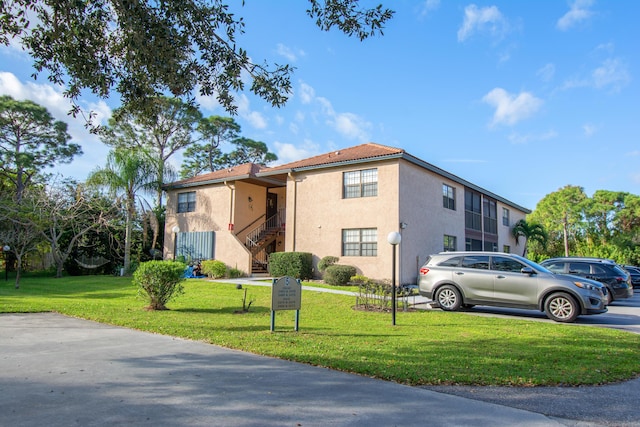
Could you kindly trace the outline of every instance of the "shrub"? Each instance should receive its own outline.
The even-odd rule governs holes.
[[[356,268],[352,266],[344,265],[332,265],[327,267],[324,273],[324,281],[328,284],[336,286],[345,286],[356,273]]]
[[[132,283],[138,287],[138,292],[140,296],[149,300],[148,310],[167,310],[166,304],[171,298],[179,295],[184,292],[182,284],[184,278],[185,264],[174,261],[161,261],[155,260],[141,263],[134,273]]]
[[[312,278],[312,254],[304,252],[275,252],[270,254],[269,259],[269,271],[272,276],[277,277],[288,276],[303,280],[308,280]]]
[[[225,263],[221,261],[217,260],[206,260],[201,262],[201,272],[211,278],[217,279],[220,278],[225,277],[227,269]]]
[[[338,262],[339,258],[334,256],[324,256],[318,263],[318,268],[321,272],[325,272],[326,268]]]
[[[231,278],[236,278],[245,277],[246,275],[247,274],[243,271],[239,269],[235,268],[230,268],[228,273],[228,277]]]

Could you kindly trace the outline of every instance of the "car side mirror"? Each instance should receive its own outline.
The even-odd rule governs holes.
[[[521,273],[524,274],[532,275],[536,273],[535,272],[533,268],[529,267],[524,267],[521,269]]]

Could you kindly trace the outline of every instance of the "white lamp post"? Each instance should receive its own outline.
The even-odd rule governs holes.
[[[172,230],[174,234],[174,243],[173,258],[174,262],[176,260],[177,244],[178,233],[180,232],[180,229],[178,225],[175,225],[172,229]]]
[[[388,243],[392,245],[393,250],[392,251],[392,325],[396,325],[396,249],[397,245],[401,242],[401,237],[400,233],[396,232],[390,232],[387,237]]]

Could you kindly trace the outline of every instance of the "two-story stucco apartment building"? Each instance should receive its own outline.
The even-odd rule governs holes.
[[[265,271],[268,254],[275,251],[311,252],[315,263],[325,256],[339,256],[339,264],[354,265],[360,274],[376,279],[391,279],[393,247],[387,242],[387,234],[395,230],[402,235],[397,250],[397,280],[401,283],[415,283],[419,268],[429,254],[449,250],[469,250],[512,251],[516,244],[511,232],[513,225],[525,217],[529,210],[419,159],[400,149],[369,143],[274,167],[247,164],[168,184],[164,254],[169,260],[179,254],[194,259],[218,259],[230,266],[252,274]]]

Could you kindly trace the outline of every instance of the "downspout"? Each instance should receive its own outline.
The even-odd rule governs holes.
[[[229,214],[229,220],[228,224],[230,225],[234,223],[233,219],[234,217],[235,200],[234,195],[235,189],[233,185],[234,184],[230,184],[226,181],[224,181],[225,186],[227,186],[230,190],[230,201],[229,205],[230,209]],[[229,225],[229,231],[232,231]]]
[[[289,171],[288,176],[293,182],[294,188],[293,193],[293,223],[291,228],[292,236],[292,252],[296,252],[296,228],[297,206],[297,182],[291,171],[290,173]],[[289,228],[287,225],[287,232],[289,232]]]

